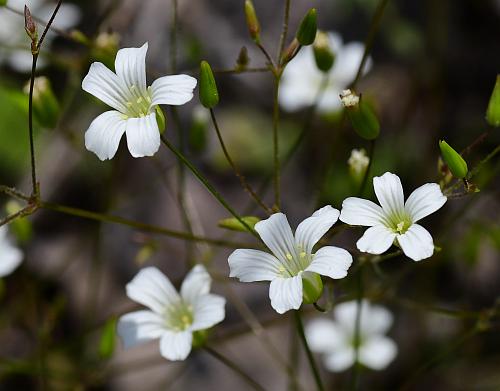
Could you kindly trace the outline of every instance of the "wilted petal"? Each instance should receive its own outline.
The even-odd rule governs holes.
[[[302,246],[304,251],[309,255],[312,251],[313,247],[338,219],[340,212],[329,205],[328,205],[313,213],[312,216],[302,221],[297,228],[295,235],[296,242]]]
[[[402,185],[399,177],[397,175],[387,172],[379,177],[374,177],[373,180],[374,189],[378,200],[383,209],[386,214],[400,216],[404,211],[404,195]]]
[[[220,296],[212,294],[208,294],[203,296],[198,297],[193,304],[193,322],[190,328],[192,331],[203,330],[209,328],[222,321],[225,316],[225,307],[226,299]]]
[[[141,48],[125,48],[118,50],[115,61],[115,70],[117,75],[129,89],[132,87],[137,89],[140,94],[144,94],[147,88],[146,79],[146,71],[145,67],[146,61],[146,56],[148,48],[148,43],[146,42]]]
[[[126,128],[126,121],[122,118],[122,114],[114,110],[103,113],[93,120],[85,134],[85,145],[88,150],[94,152],[102,161],[113,158],[118,148],[122,136],[125,132]]]
[[[152,105],[162,104],[175,105],[181,105],[190,101],[193,97],[193,91],[197,84],[197,80],[189,75],[180,74],[178,75],[164,76],[154,81],[151,87],[152,93]]]
[[[133,157],[153,156],[158,150],[160,146],[160,133],[156,119],[156,115],[154,112],[144,117],[136,118],[130,118],[127,120],[126,133],[128,148]]]
[[[306,325],[305,332],[310,349],[315,352],[324,353],[335,351],[343,346],[346,342],[347,337],[343,331],[332,320],[323,318],[318,318],[313,320]]]
[[[151,311],[141,310],[124,315],[119,319],[117,327],[117,332],[121,339],[125,348],[128,348],[153,339],[160,338],[164,331],[164,321],[161,316]]]
[[[291,255],[295,255],[297,251],[295,245],[295,240],[286,216],[282,213],[275,213],[265,220],[260,221],[255,225],[255,229],[259,234],[262,240],[278,259],[287,264],[287,254]]]
[[[360,239],[356,243],[357,247],[360,251],[369,253],[374,254],[381,254],[390,248],[396,236],[396,234],[386,227],[382,225],[379,225],[368,228]]]
[[[303,293],[302,288],[302,278],[300,273],[298,276],[287,278],[278,277],[273,280],[270,285],[269,295],[271,300],[271,305],[278,313],[282,314],[287,311],[293,309],[298,309],[302,302],[302,297]]]
[[[192,335],[191,331],[185,331],[177,332],[167,331],[163,333],[160,342],[160,349],[161,355],[169,360],[174,361],[178,361],[185,360],[191,351],[192,345]]]
[[[266,281],[270,281],[279,276],[281,264],[277,258],[270,254],[259,250],[245,249],[237,249],[229,256],[228,261],[230,269],[230,277],[236,277],[242,282]]]
[[[406,201],[405,208],[410,215],[413,223],[433,213],[442,207],[446,203],[447,199],[443,194],[438,184],[434,183],[428,183],[421,186],[412,192]]]
[[[359,350],[359,361],[364,365],[375,370],[381,370],[385,368],[393,361],[397,354],[397,345],[389,338],[382,336],[378,336],[372,337],[364,341]]]
[[[207,294],[210,290],[212,280],[210,276],[203,265],[195,265],[187,275],[182,283],[180,293],[183,300],[189,303],[193,303],[199,296]]]
[[[427,230],[418,224],[413,224],[405,233],[397,237],[398,242],[406,256],[416,261],[431,257],[433,255],[434,249],[433,238]]]
[[[305,270],[306,271],[314,272],[335,279],[339,279],[345,277],[349,268],[351,265],[353,260],[351,254],[344,249],[332,246],[326,246],[319,249],[314,255],[312,262]]]
[[[343,201],[340,216],[340,220],[349,225],[372,226],[382,224],[385,218],[382,208],[378,205],[371,201],[355,197],[349,197]]]

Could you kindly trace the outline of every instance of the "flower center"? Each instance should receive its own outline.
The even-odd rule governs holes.
[[[126,104],[127,109],[126,113],[122,113],[127,117],[139,118],[150,114],[152,108],[151,105],[152,100],[151,97],[151,90],[149,86],[146,91],[142,91],[133,84],[129,89],[129,94],[128,99],[125,104]]]
[[[187,329],[193,322],[194,318],[193,313],[193,309],[191,305],[187,305],[181,301],[178,305],[172,306],[166,310],[164,317],[165,318],[166,326],[170,329],[174,331],[182,331]]]
[[[307,268],[311,262],[312,256],[307,254],[304,250],[301,245],[298,245],[296,251],[293,253],[288,252],[285,255],[287,262],[280,264],[279,271],[282,276],[286,278],[296,276]]]
[[[408,215],[404,214],[406,215],[401,215],[393,216],[388,220],[389,227],[394,233],[399,234],[404,234],[409,228],[412,224],[411,218]]]

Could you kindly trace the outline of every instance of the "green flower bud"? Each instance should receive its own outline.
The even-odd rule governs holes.
[[[305,272],[302,274],[303,292],[303,302],[306,304],[311,304],[317,302],[321,296],[323,291],[323,285],[321,277],[317,273],[309,272]]]
[[[212,109],[217,105],[219,101],[219,96],[215,79],[211,68],[208,62],[202,61],[200,65],[200,74],[199,95],[200,101],[205,108]]]
[[[343,104],[346,109],[349,118],[354,129],[358,134],[358,135],[367,140],[373,140],[377,138],[380,132],[380,124],[371,105],[360,98],[360,97],[350,90],[344,90],[340,96]]]
[[[236,218],[228,218],[219,221],[218,224],[219,227],[234,231],[248,232],[247,228]],[[259,222],[261,219],[257,217],[253,216],[243,216],[242,219],[246,224],[252,228],[254,228],[255,224]]]
[[[50,80],[46,77],[42,76],[35,78],[33,90],[33,112],[35,120],[42,126],[48,128],[53,128],[56,126],[60,112],[60,105],[51,87]],[[29,94],[30,86],[29,81],[24,88],[24,93]]]
[[[327,33],[318,30],[313,46],[314,53],[316,64],[319,69],[324,72],[328,72],[332,67],[334,63],[335,59],[335,55],[332,50]]]
[[[161,134],[166,130],[167,121],[163,111],[159,105],[155,106],[156,118],[159,130]]]
[[[491,96],[488,106],[486,116],[487,122],[491,125],[496,127],[500,127],[500,75],[497,75],[496,83]]]
[[[256,15],[255,9],[251,0],[245,0],[245,13],[247,25],[250,33],[251,38],[257,43],[261,42],[260,41],[260,25],[258,19]]]
[[[25,5],[24,10],[25,26],[25,30],[27,34],[30,38],[32,42],[32,52],[33,50],[33,44],[34,42],[35,46],[38,41],[38,33],[37,26],[31,15],[29,8]]]
[[[298,30],[296,36],[297,39],[301,45],[306,46],[313,44],[316,37],[317,29],[317,13],[315,8],[310,9],[301,22]]]
[[[243,46],[240,51],[236,62],[236,69],[239,70],[245,70],[248,65],[250,61],[248,54],[247,47]]]
[[[457,152],[448,144],[444,140],[440,140],[439,145],[443,159],[447,165],[452,174],[457,178],[461,179],[465,178],[468,172],[467,164],[460,154]]]

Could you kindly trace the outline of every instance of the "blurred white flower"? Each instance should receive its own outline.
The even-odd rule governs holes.
[[[311,350],[322,354],[325,367],[330,371],[339,372],[347,369],[356,363],[356,344],[358,348],[358,359],[360,363],[369,368],[376,370],[381,370],[385,368],[393,361],[397,354],[397,345],[390,339],[385,336],[393,322],[393,316],[388,310],[380,306],[371,304],[364,300],[361,303],[359,338],[357,343],[355,332],[357,309],[357,301],[351,301],[337,305],[334,310],[334,320],[326,318],[317,318],[307,324],[305,331]]]
[[[150,309],[128,313],[119,319],[117,330],[126,348],[154,339],[160,339],[160,351],[162,356],[172,361],[183,360],[188,356],[192,348],[193,332],[207,329],[222,321],[225,316],[225,298],[209,293],[211,285],[211,278],[203,266],[197,265],[188,274],[181,285],[180,296],[167,277],[155,267],[149,267],[140,271],[126,287],[128,297]]]
[[[350,170],[352,174],[358,177],[364,174],[369,164],[370,158],[366,155],[366,151],[363,149],[353,149],[349,158],[347,162]]]
[[[6,226],[1,226],[0,229],[0,277],[4,277],[10,274],[19,266],[23,259],[23,255],[21,251],[16,247],[12,244],[11,240],[7,237],[8,231]]]
[[[301,48],[298,54],[285,68],[280,86],[279,99],[280,104],[285,110],[294,111],[314,104],[320,87],[325,81],[325,74],[316,67],[312,45]],[[328,73],[328,83],[321,98],[318,103],[318,112],[327,113],[337,111],[342,107],[339,95],[354,79],[363,56],[365,46],[360,42],[352,42],[344,45],[340,35],[330,31],[328,35],[330,46],[335,55],[335,63]],[[371,69],[371,59],[369,59],[364,68],[364,74]]]
[[[268,219],[259,222],[255,225],[255,229],[272,254],[258,250],[246,249],[238,249],[229,256],[230,277],[237,277],[241,282],[271,281],[269,293],[272,307],[281,314],[291,309],[298,309],[303,302],[303,287],[302,278],[304,273],[315,273],[337,279],[345,277],[352,262],[352,257],[346,250],[331,246],[326,246],[313,253],[313,247],[338,219],[339,211],[329,206],[325,206],[300,223],[294,235],[286,217],[282,212],[271,215]]]
[[[27,35],[24,28],[24,17],[0,7],[0,40],[1,44],[0,51],[0,62],[6,62],[14,69],[19,72],[31,72],[32,58],[30,47],[30,40]],[[32,15],[44,21],[48,21],[54,10],[56,5],[56,1],[32,0],[8,0],[7,5],[23,13],[25,3],[29,7]],[[76,5],[63,3],[60,8],[52,26],[64,30],[66,30],[76,25],[80,19],[80,11]],[[51,41],[55,38],[56,34],[50,30],[45,38],[44,45],[49,46]],[[38,69],[42,68],[46,63],[42,55],[39,59],[37,65]],[[44,26],[38,24],[39,35],[43,30]]]
[[[373,186],[380,206],[371,201],[355,197],[349,197],[343,201],[340,220],[351,225],[369,226],[370,227],[357,242],[357,248],[361,251],[373,254],[381,254],[390,248],[394,241],[403,250],[404,254],[415,261],[421,260],[432,256],[434,249],[433,239],[429,232],[416,222],[441,208],[447,200],[437,183],[427,183],[412,192],[405,203],[403,190],[400,179],[397,175],[388,172],[380,177],[373,177]]]
[[[161,77],[155,80],[149,88],[146,83],[146,55],[149,45],[145,43],[141,48],[125,48],[118,51],[115,62],[115,74],[100,62],[93,63],[82,83],[82,89],[93,95],[114,109],[106,112],[97,117],[91,124],[85,135],[85,144],[87,149],[93,152],[102,160],[113,158],[118,148],[122,135],[126,133],[128,148],[133,157],[153,156],[160,147],[160,132],[156,117],[156,107],[161,104],[178,105],[184,104],[191,100],[197,83],[196,79],[187,75],[173,75]]]

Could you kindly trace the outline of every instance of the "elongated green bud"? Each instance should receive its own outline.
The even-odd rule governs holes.
[[[452,174],[457,178],[461,179],[465,178],[468,172],[467,164],[460,154],[453,149],[450,145],[443,140],[439,140],[439,145],[443,159],[447,165]]]
[[[371,105],[361,99],[360,97],[350,90],[344,90],[340,96],[342,103],[346,109],[349,118],[354,129],[358,134],[358,135],[367,140],[373,140],[377,138],[380,132],[380,124]]]
[[[296,36],[297,39],[301,45],[306,46],[313,44],[316,37],[317,29],[317,13],[315,8],[311,8],[308,12],[304,17],[299,26]]]
[[[334,63],[335,59],[335,55],[330,46],[329,39],[327,33],[318,30],[313,46],[314,53],[316,64],[319,69],[324,72],[328,72],[332,67]]]
[[[42,126],[48,128],[53,128],[56,126],[60,112],[60,105],[51,87],[51,83],[47,77],[42,76],[35,78],[33,90],[33,113],[36,121]],[[24,93],[29,94],[30,86],[29,81],[24,88]]]
[[[240,51],[236,62],[236,69],[239,70],[245,70],[248,65],[250,61],[248,54],[247,47],[243,46]]]
[[[302,274],[303,292],[303,301],[307,304],[311,304],[317,302],[321,296],[323,291],[323,285],[321,277],[317,273],[309,272],[305,272]]]
[[[217,105],[219,101],[219,96],[214,76],[211,68],[208,62],[202,61],[200,65],[200,76],[199,93],[200,101],[205,108],[212,109]]]
[[[245,12],[246,20],[249,31],[251,37],[256,43],[260,43],[260,25],[256,14],[255,9],[251,0],[245,0]]]
[[[488,106],[486,116],[487,122],[491,125],[496,127],[500,127],[500,75],[497,75],[496,83],[491,96]]]
[[[36,45],[38,41],[38,33],[37,26],[31,15],[29,8],[25,5],[24,10],[25,26],[25,30],[27,34],[30,38],[32,42],[32,51],[33,49],[33,44]]]
[[[219,227],[234,231],[248,232],[246,227],[236,218],[228,218],[219,221],[218,224]],[[253,216],[243,216],[242,219],[246,224],[252,228],[254,228],[255,224],[259,222],[260,218]]]

